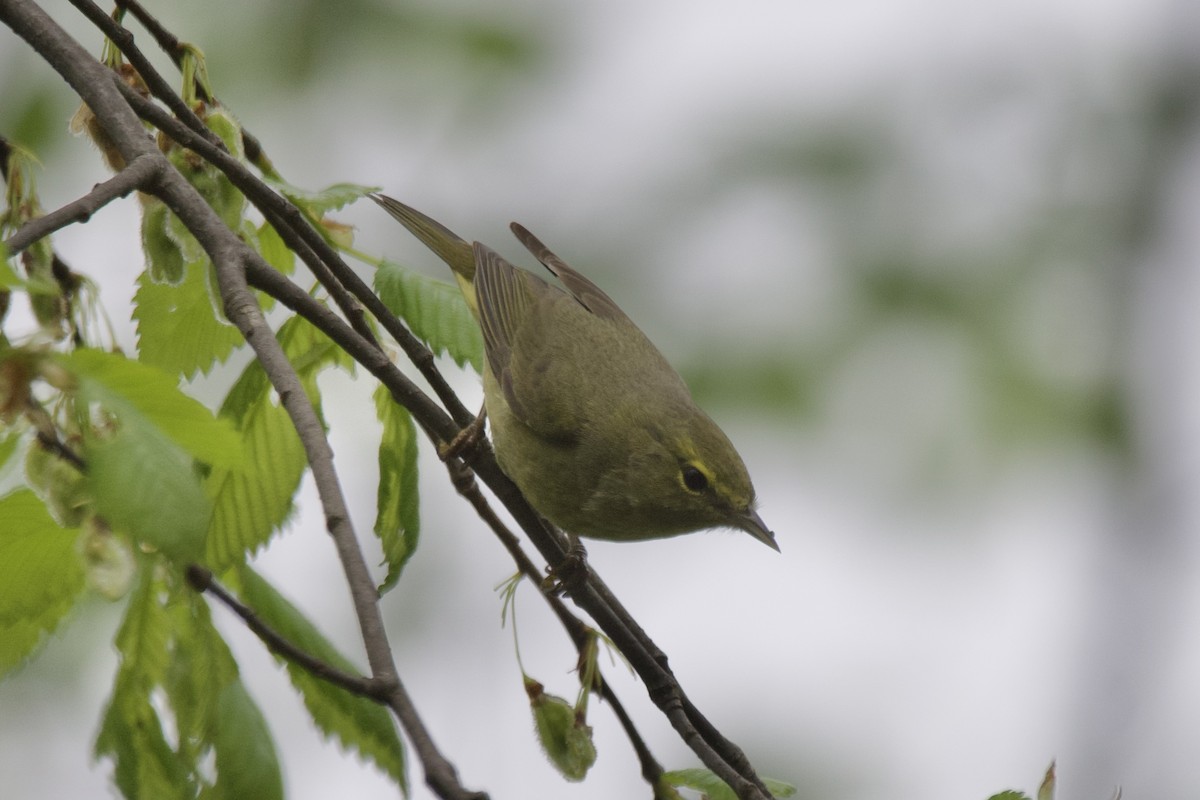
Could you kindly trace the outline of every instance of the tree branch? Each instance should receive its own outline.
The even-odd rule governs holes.
[[[146,154],[165,163],[152,189],[187,226],[213,260],[227,315],[254,349],[304,443],[330,531],[346,573],[374,680],[395,680],[388,702],[419,751],[429,784],[443,798],[478,798],[460,786],[451,766],[432,745],[420,720],[407,717],[412,707],[396,675],[378,607],[374,585],[351,526],[323,430],[295,374],[264,321],[247,283],[248,272],[257,284],[268,282],[262,265],[161,155],[129,108],[221,169],[264,215],[317,276],[324,275],[333,288],[341,283],[377,317],[424,373],[441,381],[431,356],[391,314],[294,206],[272,191],[206,135],[190,129],[117,80],[64,33],[29,0],[0,0],[0,16],[62,74],[89,106],[128,164]],[[764,800],[770,796],[740,750],[726,740],[688,700],[661,652],[595,574],[589,570],[581,584],[571,589],[571,598],[595,620],[642,677],[651,698],[706,766],[728,783],[742,800]],[[384,356],[335,288],[329,290],[351,321],[350,327],[323,307],[322,321],[355,347],[351,354],[381,379],[424,428],[450,441],[458,425],[468,424],[472,417],[450,390],[431,380],[440,398],[452,412],[453,421],[421,395]],[[561,534],[543,521],[486,451],[473,461],[472,469],[508,509],[549,564],[559,565],[566,554]],[[132,36],[124,43],[133,52]],[[71,0],[83,7],[88,0]]]
[[[91,109],[127,164],[142,156],[162,160],[153,186],[147,187],[179,217],[204,248],[214,264],[227,318],[237,326],[256,354],[303,443],[326,518],[326,526],[334,540],[349,585],[373,678],[390,685],[389,704],[414,742],[426,772],[426,780],[445,800],[479,800],[483,795],[463,789],[452,766],[433,745],[419,717],[415,715],[397,675],[377,601],[374,584],[357,541],[332,462],[332,454],[319,419],[296,374],[265,321],[243,273],[245,246],[157,149],[111,79],[110,73],[30,0],[3,0],[0,4],[0,18],[31,45],[64,78]]]
[[[445,462],[454,487],[472,506],[480,518],[489,526],[513,559],[519,570],[535,587],[539,586],[543,577],[535,564],[524,551],[519,540],[496,514],[478,488],[472,471],[459,459],[451,459]],[[663,769],[651,752],[613,689],[598,671],[599,693],[612,709],[637,755],[643,776],[652,787],[656,787],[663,773]],[[570,611],[557,595],[547,592],[540,592],[567,633],[581,658],[589,637],[588,627]]]
[[[89,0],[69,0],[73,5],[108,38],[129,61],[145,83],[152,96],[157,97],[185,124],[195,133],[206,140],[213,146],[223,150],[225,145],[216,134],[205,125],[188,105],[171,87],[136,46],[132,32],[125,28],[97,5]]]
[[[370,698],[378,701],[386,697],[388,687],[379,681],[348,673],[302,650],[273,629],[250,608],[241,602],[218,583],[208,569],[192,564],[186,570],[186,577],[189,583],[196,591],[213,595],[241,619],[252,632],[274,653],[296,664],[315,676],[357,695]]]
[[[154,180],[162,164],[159,160],[144,156],[139,156],[113,177],[95,186],[88,194],[45,215],[29,221],[4,242],[11,256],[19,253],[36,241],[74,223],[85,223],[101,208],[113,200],[122,197]]]
[[[170,57],[177,67],[181,65],[184,54],[184,48],[179,39],[142,6],[135,0],[116,0],[117,7],[125,10],[135,18],[154,39],[157,45]],[[260,166],[265,159],[265,154],[259,140],[243,127],[241,132],[247,158],[252,162]],[[199,96],[210,102],[219,102],[217,98],[208,96],[207,88],[197,82],[196,89]]]

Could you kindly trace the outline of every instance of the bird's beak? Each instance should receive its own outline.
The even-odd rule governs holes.
[[[751,508],[742,514],[738,515],[737,525],[756,539],[779,553],[780,549],[773,533],[765,524],[757,512]]]

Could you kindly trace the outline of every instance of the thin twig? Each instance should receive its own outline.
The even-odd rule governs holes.
[[[290,249],[294,250],[328,291],[361,336],[373,340],[368,327],[362,323],[360,303],[379,321],[425,378],[460,427],[466,427],[474,418],[474,414],[463,405],[437,368],[434,356],[405,326],[310,224],[298,208],[253,175],[243,164],[223,150],[213,147],[122,82],[118,87],[138,115],[164,132],[179,144],[192,150],[220,169],[273,226]],[[344,295],[349,290],[356,302],[352,303]]]
[[[476,800],[482,795],[462,788],[452,764],[436,749],[400,686],[370,573],[354,533],[332,461],[332,453],[320,421],[295,372],[267,324],[245,279],[244,255],[249,249],[222,221],[191,185],[169,165],[158,171],[158,180],[148,189],[171,209],[204,247],[215,268],[227,317],[243,333],[279,396],[303,444],[326,519],[347,578],[373,678],[393,684],[388,703],[409,732],[426,771],[427,782],[446,800]],[[5,0],[0,3],[0,18],[61,74],[94,113],[100,125],[127,163],[145,154],[166,161],[148,137],[111,78],[111,72],[94,59],[31,0]],[[407,726],[414,721],[418,727],[415,734]]]
[[[185,54],[185,50],[180,40],[143,6],[135,0],[115,0],[116,6],[125,10],[136,19],[154,39],[156,43],[173,61],[179,68]],[[252,162],[257,162],[263,153],[261,144],[258,139],[243,127],[241,131],[247,157]],[[208,89],[198,81],[195,86],[198,96],[212,103],[219,103],[219,99],[209,94]]]
[[[161,168],[161,161],[147,156],[139,156],[113,177],[97,185],[87,194],[45,215],[28,221],[4,243],[11,255],[17,254],[38,240],[74,223],[85,223],[100,209],[113,200],[125,196],[155,179],[157,170]]]
[[[332,310],[301,289],[263,260],[257,253],[252,253],[247,264],[247,280],[253,286],[269,295],[314,325],[384,384],[398,403],[408,409],[421,424],[438,438],[452,439],[459,428],[451,418],[400,371],[387,355],[363,338]]]
[[[184,49],[179,39],[164,26],[142,6],[133,0],[115,0],[115,5],[131,14],[150,34],[154,39],[157,45],[179,66],[184,55]],[[206,97],[210,102],[216,98]],[[203,87],[196,87],[203,92]]]
[[[217,136],[175,92],[136,45],[133,34],[89,0],[70,0],[74,5],[102,30],[136,69],[152,95],[166,104],[176,114],[173,119],[123,81],[118,82],[131,105],[143,116],[148,113],[158,118],[154,124],[180,144],[204,155],[207,160],[220,168],[220,164],[241,166]],[[307,242],[302,246],[296,246],[286,227],[281,225],[277,217],[260,208],[285,241],[297,252],[326,288],[360,334],[371,340],[373,335],[363,319],[362,310],[345,292],[339,282],[331,277],[326,266]],[[178,63],[182,56],[182,48],[175,36],[169,35],[166,44],[169,54]],[[284,206],[295,207],[257,181],[242,168],[253,183]],[[290,224],[310,228],[297,211]],[[158,36],[166,31],[156,24],[152,33],[162,46],[165,41]],[[136,11],[152,19],[139,5]],[[306,238],[298,230],[301,240]]]
[[[101,8],[89,0],[69,0],[73,5],[108,38],[129,61],[141,77],[150,93],[164,103],[188,127],[215,147],[224,149],[225,145],[216,133],[207,127],[187,104],[161,76],[146,57],[136,46],[132,32],[122,26]]]
[[[302,650],[265,623],[255,612],[235,598],[216,581],[209,570],[194,564],[186,569],[187,580],[197,591],[211,593],[243,620],[246,625],[273,652],[301,667],[311,674],[354,694],[385,703],[394,711],[419,753],[427,753],[435,747],[400,680],[383,680],[350,674]],[[488,800],[488,796],[481,792],[464,791],[454,778],[439,772],[430,778],[438,784],[434,787],[442,796],[470,800]]]
[[[491,507],[474,480],[474,473],[459,459],[453,458],[444,462],[456,489],[472,506],[476,513],[491,529],[509,553],[520,571],[535,586],[539,585],[543,577],[536,565],[524,551],[518,538],[508,528]],[[611,686],[598,670],[597,677],[600,695],[612,709],[637,755],[643,776],[652,787],[656,786],[663,773],[663,769],[654,756]],[[549,592],[540,592],[567,633],[581,658],[589,638],[588,626],[571,612],[557,595]]]
[[[81,473],[86,473],[87,469],[86,461],[71,448],[61,441],[53,430],[49,432],[40,429],[36,435],[36,439],[41,447],[63,459]]]
[[[350,528],[319,422],[253,301],[241,271],[250,261],[247,247],[236,239],[188,184],[173,170],[166,171],[156,192],[205,246],[216,267],[228,318],[240,327],[262,361],[308,450],[329,526],[346,570],[375,678],[394,675],[374,600],[374,587]],[[650,696],[697,755],[744,800],[761,800],[770,797],[739,749],[729,743],[691,706],[660,652],[594,573],[589,574],[584,585],[572,592],[573,600],[591,615],[644,679]],[[116,83],[103,77],[107,72],[27,0],[2,0],[0,15],[62,74],[88,104],[128,161],[152,149],[142,129],[111,89]],[[265,213],[291,247],[286,227],[336,269],[349,269],[295,208],[266,188],[238,162],[202,137],[198,137],[216,157],[201,153],[220,168],[262,210],[250,193],[255,193],[269,205],[282,202],[287,208]],[[560,536],[542,521],[487,453],[474,464],[474,470],[511,512],[549,563],[558,565],[566,554]],[[474,797],[457,783],[452,767],[438,753],[418,747],[429,782],[444,797]],[[373,302],[390,316],[362,281],[338,275],[369,308]],[[390,695],[389,703],[408,731],[404,714],[412,709],[401,687]],[[126,102],[157,108],[139,96]],[[463,408],[462,424],[467,424],[473,416]],[[447,402],[457,420],[460,412]],[[428,741],[418,733],[413,742]]]
[[[252,632],[274,653],[296,664],[315,676],[357,695],[370,698],[378,701],[386,697],[390,689],[386,683],[346,672],[310,654],[294,644],[272,628],[251,609],[241,602],[216,581],[209,569],[193,564],[186,569],[186,577],[189,583],[196,591],[213,595],[241,619]]]

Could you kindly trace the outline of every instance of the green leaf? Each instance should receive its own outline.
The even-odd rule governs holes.
[[[208,260],[187,264],[179,285],[155,282],[148,270],[139,275],[133,315],[137,323],[139,360],[189,379],[199,372],[207,374],[215,364],[224,362],[243,342],[241,333],[225,319],[218,300],[212,295],[209,274],[211,270]]]
[[[52,633],[74,605],[85,586],[84,572],[77,550],[79,530],[62,528],[55,523],[43,504],[31,490],[21,490],[0,499],[0,605],[0,677],[6,674],[31,656],[46,634]]]
[[[41,621],[29,620],[16,620],[10,624],[0,623],[0,680],[13,672],[33,656],[44,639],[44,635],[48,632]]]
[[[545,753],[550,761],[568,781],[582,781],[596,760],[596,754],[591,729],[572,705],[564,699],[544,692],[544,685],[526,675],[524,681],[534,719],[536,732]]]
[[[299,692],[317,727],[328,736],[334,736],[344,745],[372,761],[395,781],[406,795],[407,785],[404,751],[390,714],[380,705],[317,678],[300,666],[284,661],[292,682]],[[247,567],[238,569],[241,597],[271,627],[294,645],[315,657],[348,673],[358,674],[359,670],[330,644],[308,619],[261,577]]]
[[[282,800],[284,792],[278,759],[270,731],[262,714],[240,680],[235,680],[222,690],[216,701],[216,730],[214,740],[217,780],[214,786],[216,796],[233,800],[240,798],[255,798],[259,800]]]
[[[178,284],[184,277],[186,265],[178,244],[168,232],[168,221],[171,213],[163,202],[153,197],[146,197],[142,201],[141,240],[146,263],[145,275],[155,284]]]
[[[102,719],[94,753],[96,758],[108,757],[114,762],[113,780],[123,797],[129,800],[185,800],[194,796],[190,776],[180,763],[164,732],[162,723],[153,705],[144,697],[122,698],[119,704],[115,696]]]
[[[991,796],[987,800],[1031,800],[1025,793],[1013,790],[1007,790]]]
[[[204,407],[178,390],[169,376],[153,368],[116,355],[80,349],[58,361],[77,378],[77,393],[83,409],[97,404],[116,420],[116,432],[101,434],[87,426],[83,456],[88,465],[84,484],[94,500],[96,511],[113,526],[181,561],[195,559],[202,551],[211,509],[188,451],[203,460],[223,464],[235,463],[240,453],[227,427],[217,422]]]
[[[9,460],[15,453],[20,443],[21,438],[20,434],[14,431],[0,439],[0,470],[3,470]]]
[[[143,569],[140,584],[131,597],[115,642],[120,661],[108,706],[103,716],[94,751],[96,758],[109,757],[114,763],[114,781],[124,797],[134,800],[193,797],[188,772],[167,740],[159,714],[151,701],[151,693],[164,682],[171,661],[172,623],[165,604],[170,594],[153,569]]]
[[[711,800],[737,800],[729,785],[709,770],[700,767],[665,772],[663,778],[666,782],[677,787],[689,788],[700,792]],[[763,783],[775,798],[785,798],[793,796],[797,791],[795,786],[779,781],[763,777]]]
[[[205,563],[219,572],[258,550],[290,516],[293,506],[293,498],[307,465],[302,444],[286,411],[272,402],[269,395],[263,395],[259,401],[245,411],[240,421],[246,463],[235,469],[213,468],[204,484],[214,507],[207,536]]]
[[[0,289],[16,289],[23,288],[26,283],[12,268],[7,261],[7,255],[2,243],[0,243]]]
[[[78,377],[81,392],[88,401],[99,403],[118,416],[134,414],[144,416],[145,420],[201,462],[216,466],[236,466],[242,459],[239,435],[228,421],[216,418],[203,404],[179,390],[176,378],[158,369],[119,355],[92,349],[80,349],[64,357],[62,363]]]
[[[287,246],[275,228],[268,222],[264,222],[258,229],[259,251],[263,258],[272,266],[283,274],[293,274],[295,267],[295,255]]]
[[[237,469],[213,469],[206,481],[206,487],[215,507],[208,535],[207,565],[220,572],[261,547],[288,518],[292,509],[292,500],[307,465],[304,449],[287,412],[274,402],[270,384],[260,364],[256,361],[249,364],[228,394],[221,410],[221,416],[239,427],[245,448],[245,462]],[[308,322],[295,316],[283,325],[278,335],[279,342],[299,374],[311,401],[320,409],[316,377],[325,367],[347,363],[348,356]]]
[[[96,511],[112,526],[131,535],[135,540],[149,544],[181,563],[197,559],[204,550],[204,539],[212,509],[187,454],[150,426],[133,424],[126,417],[120,432],[108,439],[91,441],[85,449],[84,457],[89,466],[86,485],[94,499]]]
[[[477,372],[482,370],[483,352],[482,337],[478,325],[456,285],[434,279],[406,269],[392,262],[383,261],[375,273],[374,287],[384,304],[411,327],[413,333],[438,354],[447,353],[460,367],[470,363]]]
[[[239,160],[244,160],[244,154],[241,125],[227,109],[211,105],[207,110],[204,120],[207,127],[219,136],[232,156]]]
[[[379,588],[381,594],[395,586],[405,565],[414,552],[418,543],[420,522],[419,513],[417,451],[417,436],[415,426],[408,411],[394,401],[384,386],[376,388],[375,399],[378,416],[384,427],[378,454],[379,466],[379,481],[377,493],[377,515],[374,529],[382,544],[388,570],[387,577]]]
[[[166,234],[175,244],[179,250],[182,260],[189,264],[203,264],[207,267],[206,272],[211,271],[211,263],[205,250],[180,218],[172,212],[168,212],[163,223]],[[171,150],[171,160],[178,165],[183,158],[181,149]],[[184,164],[183,169],[186,174],[188,167]]]
[[[180,586],[175,586],[167,606],[173,640],[170,645],[171,655],[164,682],[179,738],[178,752],[180,759],[194,771],[196,765],[204,761],[216,737],[215,700],[225,688],[238,679],[238,668],[228,645],[212,623],[210,608],[200,595]]]
[[[143,568],[138,585],[131,596],[114,642],[120,661],[118,675],[120,697],[142,693],[148,695],[151,690],[164,682],[170,662],[169,643],[172,637],[172,624],[165,605],[166,588],[161,578],[157,577],[154,570]]]
[[[321,370],[333,364],[353,370],[354,360],[302,317],[293,317],[282,325],[276,337],[289,360],[293,365],[307,388],[312,388],[312,381]],[[256,360],[248,366],[228,393],[219,413],[221,417],[227,418],[239,427],[243,417],[257,404],[272,391],[269,380]],[[316,399],[314,392],[310,391],[310,399]]]
[[[337,183],[317,192],[302,189],[278,180],[272,184],[281,194],[316,218],[320,218],[326,212],[339,209],[352,202],[380,190],[381,187],[372,187],[349,183]]]

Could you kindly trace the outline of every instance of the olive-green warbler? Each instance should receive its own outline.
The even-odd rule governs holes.
[[[486,358],[483,379],[485,403],[498,463],[541,515],[568,532],[591,538],[625,541],[666,537],[712,527],[733,526],[778,551],[774,536],[755,511],[755,492],[742,460],[724,433],[695,403],[683,380],[642,332],[603,291],[556,256],[520,224],[510,224],[515,236],[562,283],[563,289],[509,263],[487,246],[465,241],[434,220],[387,196],[371,197],[450,266],[482,331]]]

